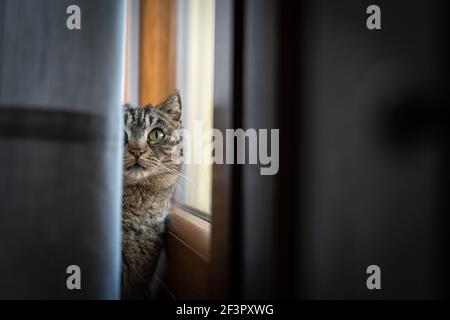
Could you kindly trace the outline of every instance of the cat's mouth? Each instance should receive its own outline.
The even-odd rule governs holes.
[[[126,169],[128,170],[145,170],[146,168],[141,165],[137,162],[135,163],[131,166]]]

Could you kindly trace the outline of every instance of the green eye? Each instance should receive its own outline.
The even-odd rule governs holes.
[[[154,142],[159,142],[163,140],[164,136],[165,136],[163,131],[162,130],[157,128],[152,130],[149,135],[149,139]]]

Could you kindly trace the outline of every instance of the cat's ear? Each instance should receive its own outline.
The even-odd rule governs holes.
[[[180,121],[182,109],[181,99],[180,94],[178,90],[175,90],[172,94],[167,97],[166,100],[156,106],[156,110],[167,116],[171,119],[176,122]]]
[[[125,103],[123,106],[123,111],[126,112],[130,110],[131,108],[132,110],[132,105],[128,103]]]

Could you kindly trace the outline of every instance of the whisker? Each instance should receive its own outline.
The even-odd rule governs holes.
[[[189,182],[189,178],[184,174],[172,168],[170,168],[166,166],[160,162],[159,165],[160,168],[165,172],[173,174],[177,177],[178,183],[180,179],[183,182]]]

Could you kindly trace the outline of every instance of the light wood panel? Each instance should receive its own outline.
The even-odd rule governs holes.
[[[176,19],[175,0],[141,0],[140,21],[140,51],[139,104],[145,104],[150,103],[154,104],[162,100],[175,89],[175,48],[176,40],[175,36],[176,24]]]

